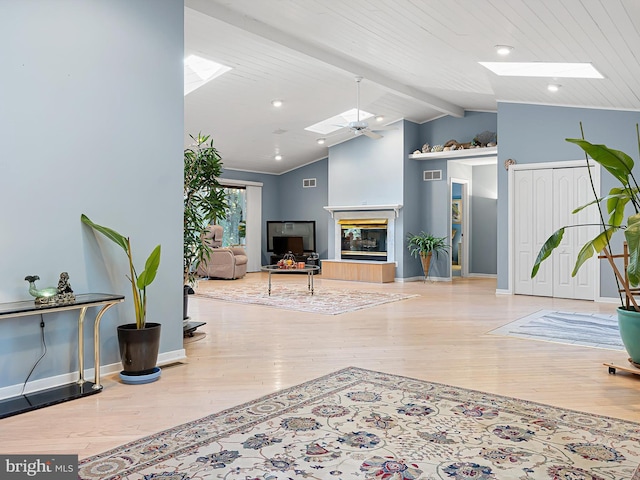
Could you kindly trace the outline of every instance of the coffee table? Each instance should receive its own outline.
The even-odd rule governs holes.
[[[267,265],[261,267],[261,270],[269,273],[268,282],[268,290],[269,296],[271,293],[271,278],[272,274],[301,274],[306,273],[308,280],[308,288],[312,296],[314,293],[314,279],[313,281],[314,274],[320,270],[320,267],[317,265],[307,265],[303,268],[298,268],[292,269],[281,268],[277,265]]]

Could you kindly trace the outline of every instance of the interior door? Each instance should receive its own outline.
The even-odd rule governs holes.
[[[539,250],[553,230],[553,205],[552,201],[553,189],[552,169],[542,170],[519,170],[514,172],[514,206],[515,210],[514,225],[515,278],[514,293],[541,296],[553,296],[553,271],[552,262],[547,261],[542,264],[536,277],[531,280],[531,270]]]
[[[514,293],[541,296],[593,300],[595,296],[595,263],[589,260],[575,277],[571,276],[576,257],[584,243],[595,236],[598,227],[584,228],[567,228],[561,243],[550,258],[543,262],[536,277],[531,280],[530,275],[533,264],[541,247],[551,234],[562,226],[578,224],[597,223],[596,209],[586,209],[576,214],[570,213],[577,207],[585,204],[593,198],[587,167],[574,167],[525,170],[515,170],[514,175],[514,199],[513,237],[514,265]]]
[[[554,297],[593,300],[594,296],[594,263],[590,260],[584,264],[575,277],[571,276],[577,255],[583,245],[597,234],[597,227],[584,228],[566,228],[562,242],[554,252],[553,257]],[[554,194],[554,201],[555,207],[553,211],[554,223],[554,230],[567,225],[597,223],[594,208],[585,209],[575,214],[570,213],[576,208],[587,203],[593,198],[587,168],[562,168],[553,170]]]

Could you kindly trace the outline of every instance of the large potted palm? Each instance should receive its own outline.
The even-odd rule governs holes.
[[[183,267],[184,303],[183,318],[187,320],[188,295],[195,280],[195,274],[199,263],[209,258],[210,248],[202,239],[202,234],[208,225],[226,217],[227,203],[224,190],[218,179],[222,172],[222,159],[210,136],[199,133],[197,136],[190,135],[195,144],[184,150],[184,221],[183,238],[184,258]]]
[[[147,306],[146,288],[155,280],[160,261],[161,247],[157,245],[146,260],[144,268],[140,273],[136,270],[133,260],[130,239],[110,228],[99,225],[90,220],[86,215],[82,214],[81,221],[106,237],[121,247],[127,255],[129,266],[129,274],[127,278],[131,285],[135,316],[135,322],[117,326],[119,347],[123,371],[120,376],[125,382],[127,377],[144,377],[150,381],[158,378],[159,370],[156,366],[160,342],[161,324],[146,322]],[[130,383],[142,383],[132,379]]]
[[[593,201],[573,211],[574,214],[591,205],[596,205],[599,211],[601,232],[594,238],[585,243],[578,255],[572,274],[574,277],[582,265],[595,254],[599,254],[609,262],[614,273],[620,296],[621,305],[617,310],[620,335],[632,363],[640,368],[640,308],[634,296],[640,293],[636,287],[640,284],[640,188],[633,174],[634,160],[624,152],[601,145],[593,144],[583,139],[567,138],[566,141],[578,145],[585,153],[586,162],[590,157],[602,166],[619,182],[619,186],[610,189],[608,195],[598,198],[592,179],[591,184],[594,197]],[[552,234],[542,246],[533,266],[531,277],[535,277],[538,272],[541,262],[548,258],[560,244],[566,229],[587,226],[583,224],[563,226]],[[623,231],[626,242],[623,255],[613,253],[610,244],[611,236]],[[622,256],[625,260],[622,269],[615,263],[615,259]],[[640,151],[640,132],[636,124],[636,135]],[[605,205],[609,218],[605,221],[602,205]],[[631,214],[625,219],[625,207],[631,208]]]
[[[433,255],[437,259],[440,254],[448,254],[450,246],[446,243],[447,237],[437,237],[429,233],[421,232],[418,234],[413,234],[409,233],[407,236],[407,246],[411,255],[421,260],[425,281],[427,278],[429,273],[431,262]]]

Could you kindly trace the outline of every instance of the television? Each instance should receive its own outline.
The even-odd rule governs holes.
[[[266,221],[267,226],[266,230],[267,238],[267,251],[277,255],[282,255],[290,251],[296,255],[301,255],[310,254],[316,251],[316,236],[315,221]]]

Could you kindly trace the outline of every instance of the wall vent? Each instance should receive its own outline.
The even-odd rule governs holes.
[[[427,171],[423,171],[423,181],[427,181],[442,180],[442,170],[425,170]]]
[[[316,178],[311,178],[307,179],[303,179],[303,188],[315,188],[316,186]]]

